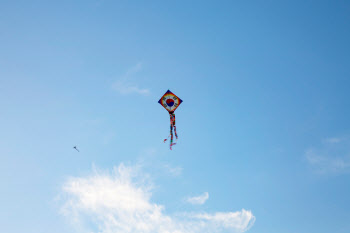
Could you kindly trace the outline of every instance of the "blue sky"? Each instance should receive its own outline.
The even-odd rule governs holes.
[[[157,206],[162,206],[160,217],[153,225],[168,227],[173,233],[177,225],[183,233],[191,232],[188,226],[198,226],[198,221],[204,221],[209,232],[294,233],[350,233],[350,123],[350,13],[350,3],[346,1],[89,1],[0,1],[0,169],[0,227],[6,233],[29,232],[135,232],[121,229],[106,220],[107,211],[119,224],[138,226],[140,219],[122,218],[130,207],[121,205],[124,183],[134,198],[126,202],[145,204],[146,211],[136,208],[133,213],[148,218],[147,211],[158,211]],[[169,115],[157,102],[168,88],[184,101],[176,111],[176,121],[179,139],[172,151],[162,142],[169,132]],[[98,200],[94,202],[84,201],[88,192]],[[71,149],[75,144],[80,149],[79,153]],[[222,219],[226,219],[231,224],[225,225]],[[160,228],[148,232],[162,232]]]

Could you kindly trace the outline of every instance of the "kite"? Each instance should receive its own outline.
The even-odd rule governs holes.
[[[77,150],[79,153],[79,151],[75,145],[73,148],[73,149]]]
[[[178,135],[177,135],[175,123],[175,116],[174,112],[179,106],[182,102],[183,101],[169,90],[160,98],[161,99],[157,102],[160,104],[169,112],[170,118],[170,135],[169,134],[168,138],[164,139],[164,144],[168,139],[170,137],[170,150],[172,150],[172,146],[175,145],[177,144],[175,143],[173,143],[173,131],[175,134],[176,139],[178,139]]]

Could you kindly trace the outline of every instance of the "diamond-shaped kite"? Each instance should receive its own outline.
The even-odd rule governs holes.
[[[178,139],[178,136],[176,131],[175,120],[175,116],[174,112],[179,106],[182,102],[183,101],[169,90],[160,98],[161,99],[157,102],[160,104],[169,112],[170,118],[170,134],[167,139],[164,139],[164,143],[170,136],[170,150],[172,150],[172,146],[175,145],[177,144],[175,143],[173,143],[173,131],[174,131],[176,139]]]

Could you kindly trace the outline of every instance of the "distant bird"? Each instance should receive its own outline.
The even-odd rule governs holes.
[[[79,151],[76,146],[72,147],[79,152]]]

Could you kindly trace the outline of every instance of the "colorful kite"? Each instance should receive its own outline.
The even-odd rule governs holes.
[[[161,97],[161,99],[157,102],[160,104],[169,112],[170,118],[170,134],[167,139],[164,139],[164,144],[170,136],[170,150],[172,150],[172,146],[175,145],[177,144],[175,143],[173,143],[173,131],[174,131],[176,139],[178,139],[178,136],[176,131],[175,120],[175,116],[174,112],[179,106],[182,102],[183,101],[169,90]]]

